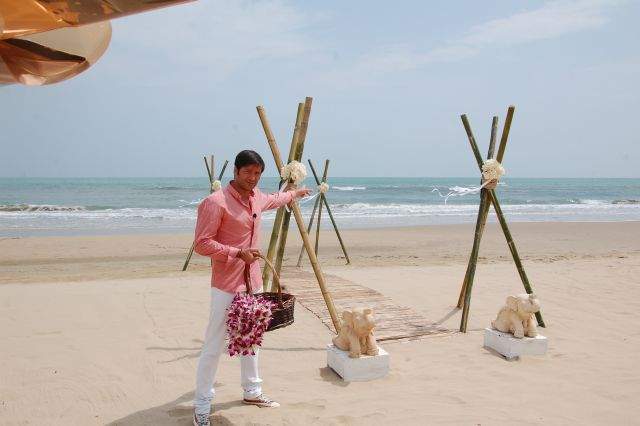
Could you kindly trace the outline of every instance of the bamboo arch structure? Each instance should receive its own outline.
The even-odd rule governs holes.
[[[493,206],[513,259],[526,292],[530,295],[533,291],[527,275],[522,264],[520,257],[497,196],[496,190],[483,188],[480,194],[480,204],[476,224],[473,245],[457,304],[458,309],[463,308],[460,326],[460,332],[466,332],[472,291],[480,244],[491,204]],[[515,106],[509,106],[497,154],[495,158],[497,162],[502,163],[515,110]],[[473,153],[480,171],[482,171],[483,160],[466,114],[462,114],[461,119]],[[498,123],[498,117],[493,116],[488,154],[488,159],[494,158],[495,147]],[[545,327],[542,315],[539,311],[535,316],[539,325]]]

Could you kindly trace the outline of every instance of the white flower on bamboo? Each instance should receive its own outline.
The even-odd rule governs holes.
[[[317,188],[319,192],[323,194],[327,193],[329,189],[329,185],[325,182],[322,182]]]
[[[483,178],[487,181],[493,180],[497,180],[505,174],[505,170],[501,164],[497,160],[493,159],[489,159],[484,162],[482,166],[482,172]]]
[[[286,181],[293,182],[296,186],[302,182],[307,176],[307,172],[304,164],[294,160],[281,168],[280,174],[282,179]]]
[[[221,181],[219,180],[214,180],[211,184],[211,191],[214,192],[215,192],[221,189],[222,187]]]

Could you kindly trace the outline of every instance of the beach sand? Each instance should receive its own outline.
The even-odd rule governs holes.
[[[468,333],[382,344],[391,356],[391,372],[386,378],[366,383],[345,383],[326,367],[325,347],[332,335],[314,314],[297,305],[295,325],[268,334],[260,359],[265,392],[283,404],[276,410],[241,405],[238,360],[223,357],[218,374],[213,424],[494,424],[635,424],[640,414],[640,368],[638,364],[640,311],[640,222],[617,223],[514,223],[511,228],[533,287],[540,298],[548,327],[539,331],[550,339],[548,355],[509,361],[482,347],[483,332],[507,296],[523,289],[498,226],[487,225],[474,286]],[[187,273],[180,272],[192,235],[128,235],[124,236],[10,238],[0,239],[0,366],[0,424],[48,424],[189,425],[195,369],[208,315],[209,283],[208,259],[195,255]],[[454,330],[458,328],[461,313],[454,309],[473,237],[473,224],[342,231],[353,264],[345,267],[335,235],[326,230],[321,234],[320,257],[325,273],[370,287]],[[293,269],[300,245],[294,225],[285,263]]]

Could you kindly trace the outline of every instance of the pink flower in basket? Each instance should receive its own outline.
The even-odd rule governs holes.
[[[228,347],[228,352],[230,356],[239,355],[255,355],[255,351],[257,347],[261,346],[264,334],[272,318],[272,309],[276,304],[259,296],[243,293],[237,293],[228,309],[227,326],[227,331],[229,340]]]

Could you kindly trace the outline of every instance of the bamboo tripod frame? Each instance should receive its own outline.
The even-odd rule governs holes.
[[[460,332],[466,332],[473,284],[481,239],[483,234],[490,207],[493,206],[513,259],[526,292],[530,295],[533,291],[523,266],[514,241],[499,203],[495,190],[482,188],[480,198],[481,196],[472,250],[458,300],[457,307],[463,309],[460,327]],[[509,106],[496,158],[498,162],[502,163],[513,117],[515,110],[515,106]],[[467,115],[462,115],[461,119],[474,155],[480,171],[482,170],[483,161],[468,120]],[[498,117],[493,117],[488,155],[488,159],[493,158],[497,133]],[[539,326],[545,327],[541,312],[537,312],[536,316]]]
[[[211,155],[208,162],[207,156],[204,156],[204,160],[206,169],[210,184],[210,194],[214,192],[213,188],[213,184],[215,180],[215,168],[214,157],[215,156]],[[182,271],[186,271],[194,251],[195,247],[195,241],[193,241],[184,264],[182,270]],[[228,160],[225,160],[222,168],[217,178],[218,181],[221,181],[225,171],[228,164]]]
[[[290,205],[292,211],[315,275],[336,332],[339,332],[341,325],[331,295],[326,287],[326,281],[312,246],[311,241],[305,227],[304,220],[301,214],[300,209],[295,199]],[[292,144],[290,152],[290,159],[296,152],[297,146],[306,136],[306,132],[313,98],[307,97],[303,107],[299,103],[297,117]],[[283,164],[279,149],[276,142],[267,119],[265,110],[262,106],[258,106],[257,111],[268,143],[278,170],[282,170]],[[278,234],[286,239],[286,233],[282,232],[287,228],[283,227]],[[301,108],[304,110],[301,117]],[[273,229],[277,229],[275,225]]]
[[[350,259],[334,218],[325,194],[324,193],[320,193],[315,202],[311,215],[307,229],[307,233],[310,233],[313,226],[315,214],[317,210],[317,221],[315,247],[314,247],[316,256],[318,255],[319,239],[322,206],[324,205],[329,215],[334,229],[346,260],[346,265],[350,264]],[[322,180],[320,180],[311,160],[309,158],[308,162],[314,176],[317,185],[327,182],[327,178],[328,168],[330,160],[325,160]],[[302,247],[299,254],[296,266],[300,268],[304,251],[304,247]]]

